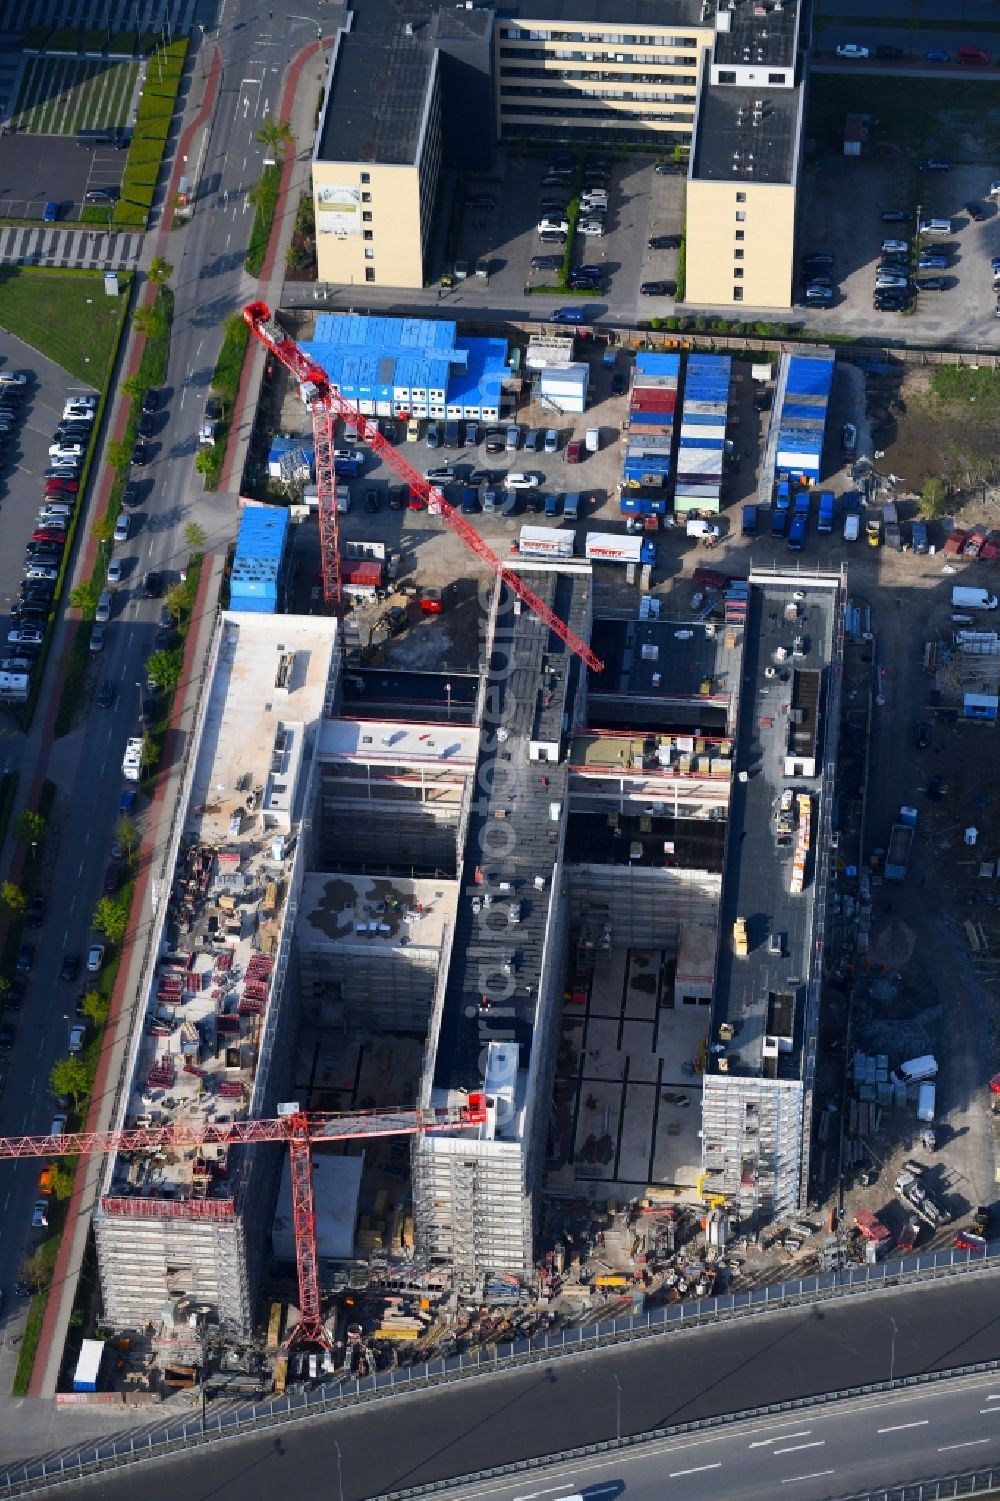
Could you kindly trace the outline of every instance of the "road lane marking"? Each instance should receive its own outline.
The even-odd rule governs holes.
[[[772,1452],[775,1457],[782,1455],[816,1447],[821,1447],[825,1445],[825,1439],[804,1444],[795,1445],[788,1448],[776,1449]]]
[[[670,1472],[667,1478],[678,1478],[722,1467],[722,1461],[712,1463],[676,1472]]]
[[[914,1428],[918,1426],[925,1426],[929,1424],[930,1419],[924,1419],[877,1429],[877,1435],[896,1432]]]
[[[536,1498],[556,1492],[565,1490],[566,1486],[564,1484],[547,1488],[530,1493],[523,1496],[513,1498],[513,1501],[536,1501]]]
[[[811,1430],[803,1430],[803,1431],[779,1435],[775,1437],[763,1440],[759,1440],[749,1443],[748,1448],[752,1449],[771,1445],[793,1439],[807,1437],[811,1435]]]
[[[1000,1414],[1000,1408],[992,1407],[994,1408],[986,1408],[980,1409],[980,1415],[995,1415]]]
[[[831,1475],[836,1472],[832,1468],[821,1472],[812,1472],[809,1474],[783,1479],[781,1482],[782,1485],[800,1482]]]
[[[990,1438],[982,1438],[978,1440],[966,1441],[946,1446],[939,1447],[938,1452],[948,1452],[981,1445],[993,1442],[994,1440]]]

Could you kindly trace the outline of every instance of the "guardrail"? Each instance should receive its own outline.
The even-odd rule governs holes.
[[[637,1339],[672,1333],[705,1325],[883,1289],[890,1290],[955,1276],[990,1274],[1000,1269],[1000,1241],[977,1253],[946,1251],[800,1279],[794,1282],[664,1308],[510,1344],[491,1353],[456,1354],[402,1370],[389,1370],[333,1383],[231,1408],[219,1414],[155,1422],[142,1430],[107,1436],[74,1452],[38,1457],[0,1472],[0,1501],[70,1484],[104,1471],[163,1457],[180,1450],[261,1431],[302,1419],[329,1415],[345,1408],[385,1400],[482,1376],[501,1374],[562,1356],[585,1353]],[[888,1389],[884,1383],[701,1421],[701,1426],[711,1426]],[[894,1388],[1000,1368],[999,1361],[895,1381]],[[697,1423],[621,1441],[632,1445],[657,1436],[698,1430]],[[606,1452],[614,1443],[583,1448],[580,1453]],[[552,1462],[552,1456],[522,1463],[529,1468]]]

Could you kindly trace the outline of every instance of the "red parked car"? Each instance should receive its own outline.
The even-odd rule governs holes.
[[[50,527],[39,527],[33,531],[31,540],[35,542],[49,542],[56,543],[63,545],[66,539],[64,531]]]
[[[970,1231],[962,1230],[956,1236],[954,1244],[956,1249],[971,1251],[985,1250],[987,1243],[984,1237]]]
[[[961,555],[972,558],[978,558],[988,539],[988,533],[984,528],[976,527],[968,531]]]
[[[575,440],[567,444],[564,457],[567,464],[577,464],[581,463],[583,446],[581,441]]]

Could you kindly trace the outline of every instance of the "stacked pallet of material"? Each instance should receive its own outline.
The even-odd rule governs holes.
[[[799,794],[796,799],[797,805],[798,819],[790,887],[791,894],[801,894],[804,889],[806,871],[811,843],[811,796],[807,794]]]
[[[730,356],[690,355],[687,360],[676,467],[675,510],[681,512],[719,513],[720,508],[726,426],[732,362]]]

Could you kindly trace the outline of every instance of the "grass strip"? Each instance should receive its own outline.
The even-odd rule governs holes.
[[[5,772],[0,780],[0,847],[1,849],[6,836],[19,779],[17,772]]]
[[[280,166],[265,166],[259,180],[251,190],[251,200],[256,207],[245,262],[247,272],[255,277],[259,276],[263,267],[274,222],[280,187]]]
[[[149,60],[118,201],[114,211],[114,221],[119,227],[145,229],[153,201],[163,156],[173,117],[187,53],[188,38],[182,37],[154,50]],[[153,147],[152,151],[143,151],[143,147]]]

